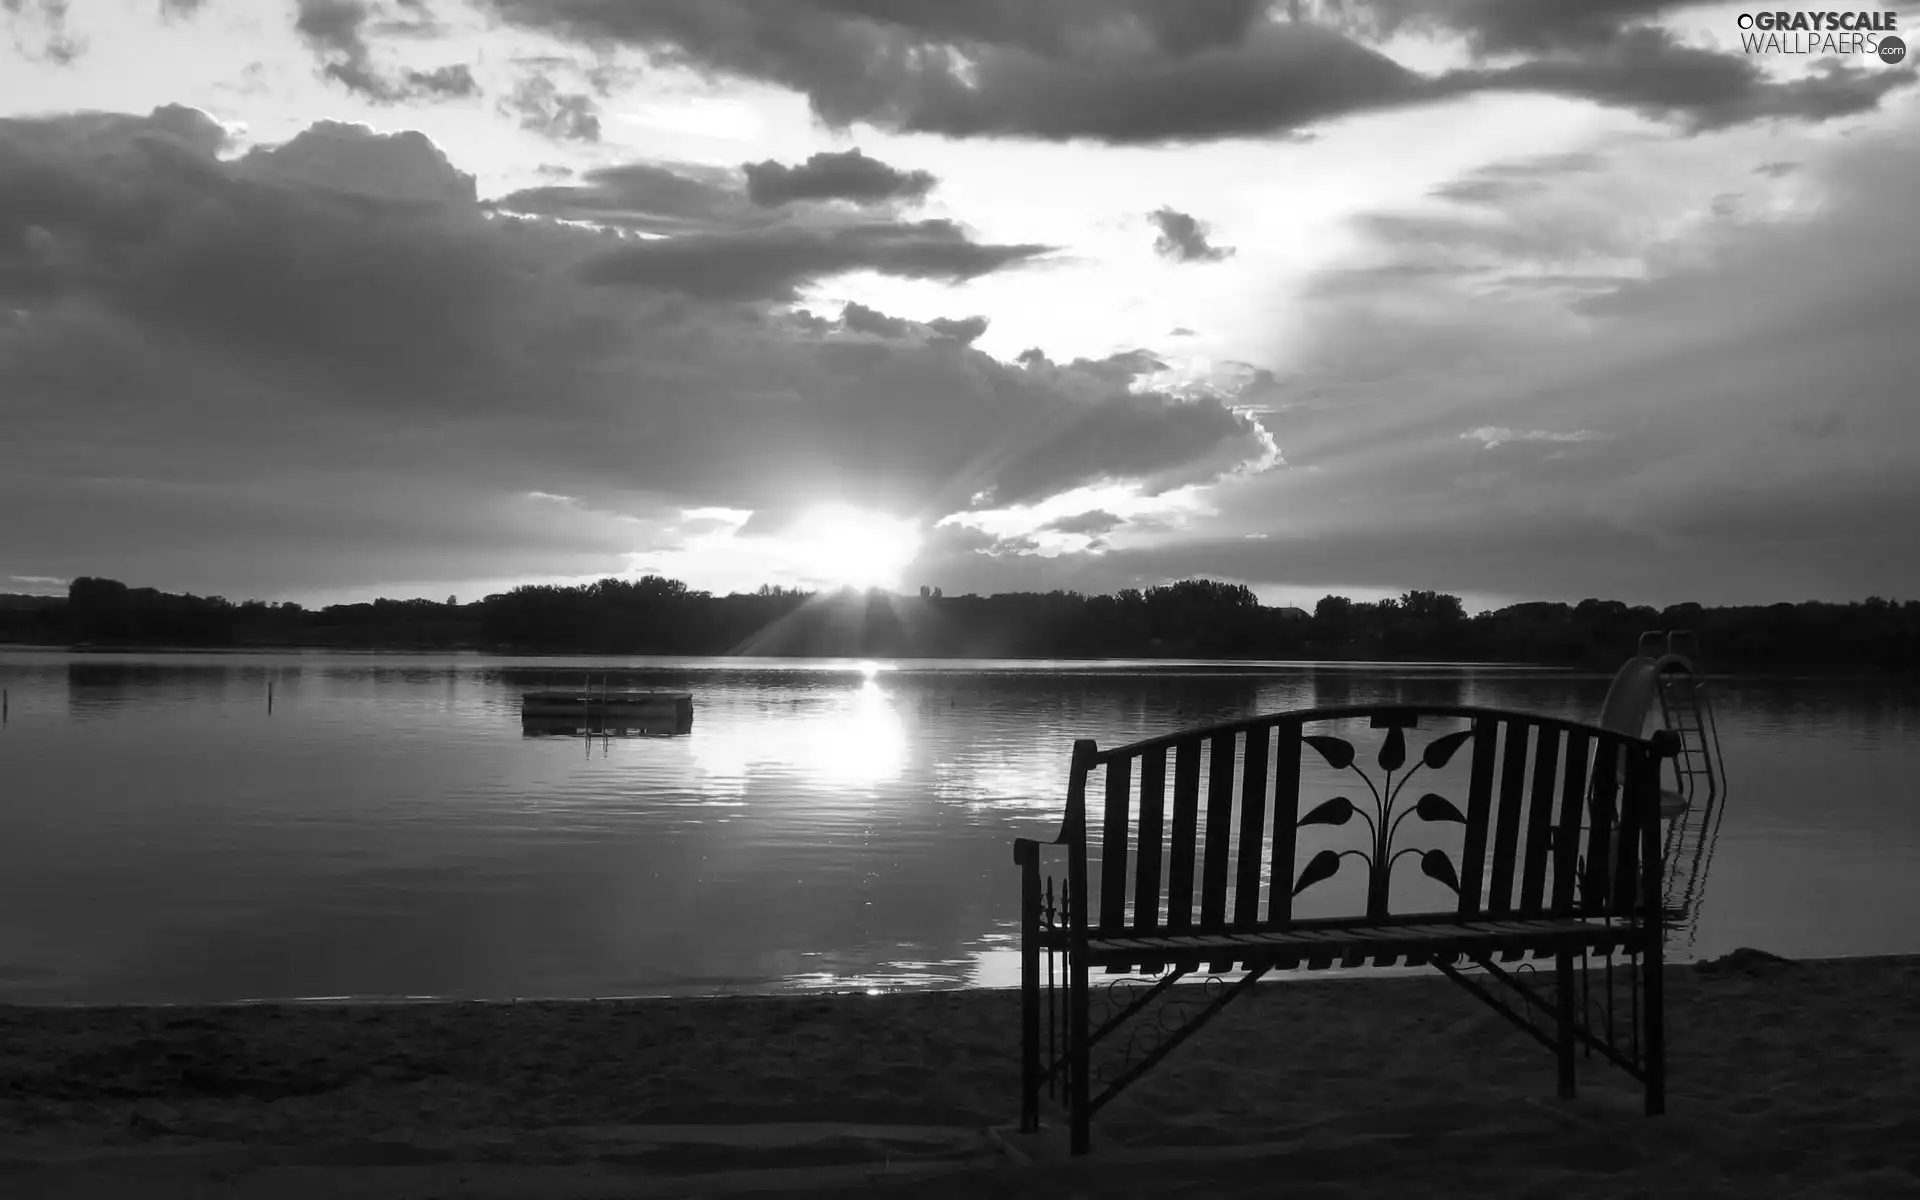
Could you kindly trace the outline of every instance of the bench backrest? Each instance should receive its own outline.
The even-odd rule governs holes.
[[[1658,896],[1658,769],[1673,748],[1666,733],[1649,740],[1538,715],[1472,707],[1391,705],[1330,708],[1281,713],[1160,737],[1101,752],[1092,741],[1076,742],[1063,840],[1069,844],[1071,893],[1093,901],[1076,907],[1074,926],[1101,934],[1208,932],[1295,924],[1296,896],[1340,875],[1342,888],[1365,891],[1360,911],[1326,914],[1382,920],[1442,913],[1461,918],[1639,915]],[[1425,898],[1406,913],[1394,913],[1396,893],[1412,890]]]

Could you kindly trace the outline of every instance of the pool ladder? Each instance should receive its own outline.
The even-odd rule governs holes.
[[[1676,734],[1681,746],[1673,761],[1677,789],[1688,800],[1689,810],[1699,802],[1710,803],[1720,795],[1724,779],[1724,767],[1707,681],[1703,673],[1696,635],[1690,630],[1648,631],[1640,636],[1639,655],[1662,663],[1656,682],[1662,713],[1662,727]]]
[[[1687,803],[1670,821],[1665,840],[1665,906],[1670,920],[1678,918],[1689,934],[1724,812],[1725,769],[1707,680],[1703,672],[1696,634],[1688,630],[1643,632],[1637,652],[1662,664],[1655,685],[1662,711],[1662,727],[1676,734],[1681,745],[1673,760],[1676,789]]]

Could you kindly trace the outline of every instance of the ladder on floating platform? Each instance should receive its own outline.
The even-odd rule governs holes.
[[[1673,760],[1676,789],[1687,803],[1671,820],[1665,841],[1665,905],[1670,919],[1677,918],[1689,926],[1707,871],[1724,809],[1725,770],[1707,681],[1700,661],[1697,637],[1691,630],[1642,633],[1639,654],[1663,663],[1655,683],[1662,711],[1662,726],[1676,735],[1681,745]]]
[[[1697,639],[1691,631],[1677,630],[1666,633],[1650,632],[1641,635],[1640,654],[1665,663],[1655,682],[1662,710],[1662,726],[1679,737],[1680,749],[1673,761],[1678,791],[1688,799],[1689,807],[1714,800],[1720,794],[1724,771],[1708,685],[1700,664]]]

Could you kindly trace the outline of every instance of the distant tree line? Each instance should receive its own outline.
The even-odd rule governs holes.
[[[1593,598],[1574,605],[1533,601],[1468,617],[1457,596],[1423,590],[1370,602],[1328,595],[1311,612],[1262,606],[1247,586],[1202,579],[1091,596],[1071,592],[900,596],[878,591],[811,592],[775,587],[718,597],[658,575],[569,586],[527,585],[474,602],[385,599],[309,610],[295,604],[171,594],[96,577],[74,580],[66,597],[0,596],[0,641],[84,646],[467,648],[519,653],[906,657],[1335,659],[1522,662],[1611,668],[1631,652],[1642,629],[1689,628],[1698,632],[1711,667],[1920,669],[1920,602],[1804,603],[1712,608],[1685,603],[1660,610]]]

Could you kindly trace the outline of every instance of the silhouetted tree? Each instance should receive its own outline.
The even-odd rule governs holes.
[[[1304,622],[1262,605],[1245,585],[1202,579],[1091,596],[1068,591],[944,597],[937,587],[911,598],[849,588],[825,594],[775,586],[717,597],[667,577],[606,578],[574,587],[528,585],[469,604],[384,599],[307,611],[295,604],[171,594],[96,577],[76,578],[65,597],[0,595],[0,641],[134,645],[314,645],[434,648],[469,646],[531,652],[999,657],[1359,658],[1516,661],[1610,668],[1631,652],[1642,629],[1691,628],[1698,632],[1711,667],[1768,666],[1801,669],[1920,669],[1920,602],[1870,597],[1866,601],[1707,608],[1689,602],[1659,610],[1591,597],[1578,604],[1527,602],[1467,617],[1457,596],[1417,590],[1371,602],[1326,595]]]

